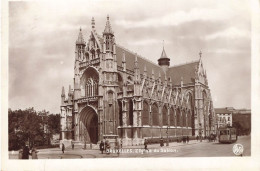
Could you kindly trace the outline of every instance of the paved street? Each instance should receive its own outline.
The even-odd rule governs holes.
[[[74,150],[67,148],[64,154],[62,154],[61,150],[57,148],[51,149],[45,149],[39,150],[38,157],[40,159],[67,159],[90,158],[114,158],[121,157],[119,158],[140,157],[210,157],[231,156],[235,156],[232,150],[234,144],[239,143],[243,145],[244,149],[243,156],[251,156],[251,136],[243,136],[239,137],[237,142],[232,144],[221,144],[217,142],[209,142],[205,140],[203,142],[199,142],[195,140],[191,141],[187,144],[179,143],[173,142],[175,143],[170,143],[168,147],[166,146],[160,148],[158,144],[148,145],[149,152],[143,150],[144,146],[135,146],[123,147],[122,151],[119,156],[115,153],[111,152],[110,154],[101,154],[99,150],[84,150],[79,148],[75,148]],[[9,152],[10,159],[17,159],[18,157],[17,151],[15,152]]]

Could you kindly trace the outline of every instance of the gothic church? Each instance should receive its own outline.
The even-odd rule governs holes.
[[[89,39],[86,43],[81,32],[81,28],[75,46],[74,83],[73,89],[69,86],[67,97],[63,86],[61,96],[61,141],[85,142],[95,144],[106,138],[111,139],[117,138],[122,140],[123,145],[132,145],[143,144],[144,139],[168,138],[184,136],[184,135],[193,136],[201,135],[206,136],[216,131],[215,116],[211,94],[208,84],[207,75],[202,62],[200,53],[197,61],[174,66],[170,66],[170,59],[163,48],[162,52],[157,64],[150,61],[115,43],[116,37],[113,31],[108,16],[102,36],[97,33],[95,29],[95,22],[92,17],[92,28]]]

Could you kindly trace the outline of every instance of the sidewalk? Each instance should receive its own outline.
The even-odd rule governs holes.
[[[118,157],[118,153],[114,153],[106,154],[104,150],[104,154],[101,154],[101,151],[98,149],[88,149],[84,150],[83,148],[73,148],[75,149],[70,148],[66,148],[64,154],[62,153],[61,149],[57,148],[50,148],[48,149],[39,149],[38,156],[39,159],[71,159],[76,158],[74,159],[87,158],[109,158]],[[163,147],[160,147],[160,144],[148,144],[148,148],[149,150],[158,149],[174,149],[178,147],[197,144],[202,143],[208,143],[207,139],[202,141],[202,142],[196,140],[192,140],[188,142],[190,143],[186,143],[180,142],[182,143],[173,142],[169,143],[169,147],[168,145],[167,147],[165,142]],[[144,154],[130,153],[120,153],[119,156],[124,157],[140,157],[148,155],[145,151]],[[122,150],[126,151],[127,150],[131,150],[131,149],[136,151],[137,149],[144,150],[144,145],[138,145],[136,146],[123,146]],[[10,151],[9,154],[10,159],[17,159],[18,157],[18,151],[14,151],[14,152]]]

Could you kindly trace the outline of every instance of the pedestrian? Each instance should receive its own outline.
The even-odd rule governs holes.
[[[34,147],[33,147],[31,152],[32,158],[33,159],[38,159],[38,155],[37,154],[38,152],[36,148]]]
[[[197,134],[196,138],[197,142],[199,140],[199,136]]]
[[[123,144],[122,139],[122,137],[120,141],[121,149],[122,149]]]
[[[177,143],[179,143],[179,137],[177,137]]]
[[[74,150],[74,143],[72,141],[72,150]]]
[[[104,143],[105,142],[101,141],[100,145],[99,145],[101,153],[103,154],[104,148]]]
[[[144,149],[149,151],[148,147],[147,149],[148,143],[146,139],[145,138],[144,143]]]
[[[160,145],[161,147],[164,146],[164,142],[162,137],[160,140]]]
[[[187,138],[187,143],[189,143],[189,136],[187,136],[187,137],[186,140]]]
[[[24,146],[22,155],[22,159],[29,159],[29,156],[30,154],[28,145]]]
[[[18,159],[22,159],[23,153],[23,149],[20,149],[18,152]]]
[[[65,150],[65,146],[62,142],[62,152],[63,154]]]

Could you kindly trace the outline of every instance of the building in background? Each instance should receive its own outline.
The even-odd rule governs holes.
[[[120,138],[124,145],[130,145],[143,144],[144,139],[166,138],[186,135],[193,136],[199,135],[206,136],[216,131],[215,114],[206,72],[203,65],[200,52],[197,61],[187,63],[179,65],[170,66],[170,59],[167,55],[163,47],[161,57],[158,53],[158,64],[152,62],[121,46],[116,43],[116,37],[113,31],[108,16],[103,34],[99,35],[96,31],[94,17],[92,20],[92,29],[86,43],[83,37],[81,28],[75,46],[74,84],[74,88],[69,87],[67,97],[63,86],[61,97],[61,110],[62,142],[70,141],[81,142],[85,141],[95,144],[106,138],[112,140],[116,138]]]
[[[222,127],[231,126],[232,128],[232,111],[227,108],[215,108],[215,114],[216,114],[218,119],[217,120],[217,126],[218,128]]]
[[[217,124],[218,128],[221,127],[231,126],[237,128],[238,134],[239,135],[249,135],[251,132],[251,110],[249,109],[236,109],[232,107],[226,107],[224,108],[215,108],[215,112],[217,116]]]

